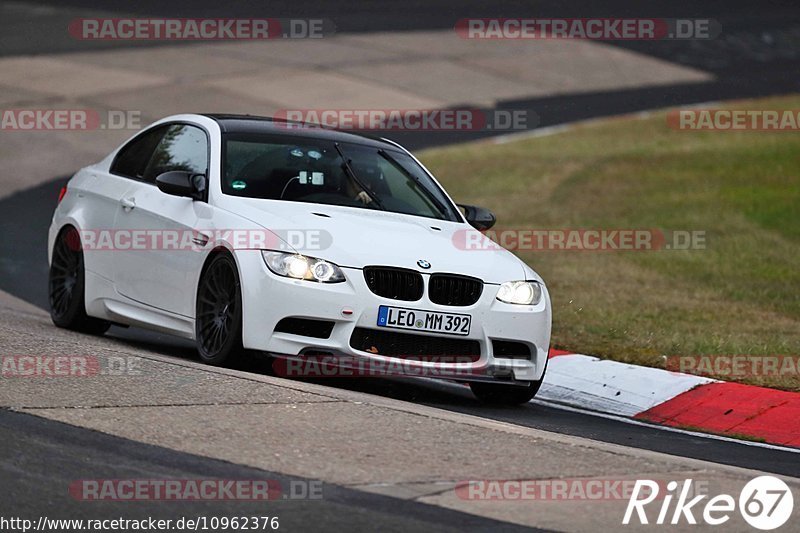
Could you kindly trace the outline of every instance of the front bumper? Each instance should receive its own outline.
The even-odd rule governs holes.
[[[237,261],[242,282],[243,316],[243,347],[282,356],[298,356],[311,351],[345,357],[349,363],[359,360],[375,363],[369,368],[382,368],[391,363],[396,363],[391,368],[405,368],[412,375],[428,375],[436,377],[460,376],[465,380],[537,381],[543,377],[549,346],[551,327],[551,309],[549,295],[545,287],[542,300],[535,306],[508,305],[495,299],[499,286],[486,284],[479,301],[470,306],[445,306],[432,303],[426,294],[430,272],[422,272],[426,290],[421,300],[408,302],[385,298],[371,292],[360,269],[342,267],[347,279],[343,283],[325,284],[279,277],[268,270],[258,250],[237,251]],[[396,333],[475,340],[480,344],[480,356],[468,363],[456,357],[455,362],[430,361],[425,358],[390,357],[355,349],[349,344],[355,328],[380,329],[377,325],[379,305],[472,315],[470,335],[460,336],[391,329]],[[288,317],[300,317],[334,322],[329,338],[318,338],[274,331],[279,321]],[[494,357],[493,341],[512,341],[522,343],[529,348],[530,356],[526,359]]]

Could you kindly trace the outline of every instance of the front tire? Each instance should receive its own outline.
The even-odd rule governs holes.
[[[87,316],[85,309],[85,277],[84,260],[78,231],[73,226],[68,226],[61,231],[57,237],[54,245],[48,279],[48,291],[51,321],[58,327],[86,333],[100,335],[106,332],[110,326],[110,322]]]
[[[536,395],[541,385],[542,380],[527,383],[527,385],[515,385],[495,383],[479,382],[470,382],[470,387],[473,393],[478,399],[487,404],[512,406],[527,403]]]
[[[199,357],[205,363],[217,366],[229,365],[237,361],[243,352],[242,343],[242,324],[241,287],[235,262],[227,252],[215,252],[215,255],[204,269],[197,292],[195,330]]]

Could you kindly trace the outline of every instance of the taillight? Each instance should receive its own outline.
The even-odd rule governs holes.
[[[66,185],[62,187],[59,193],[58,199],[58,203],[60,203],[66,194],[67,190],[67,186]]]

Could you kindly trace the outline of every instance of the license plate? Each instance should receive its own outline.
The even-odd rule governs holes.
[[[443,333],[455,335],[469,335],[471,322],[471,315],[437,312],[387,306],[379,306],[377,325],[382,327],[411,330]]]

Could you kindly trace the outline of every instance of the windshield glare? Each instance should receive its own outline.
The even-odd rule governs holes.
[[[403,152],[347,143],[335,144],[331,141],[311,139],[272,139],[253,136],[230,135],[223,141],[224,167],[222,189],[225,194],[242,197],[326,204],[387,211],[458,222],[449,200],[414,159]]]

